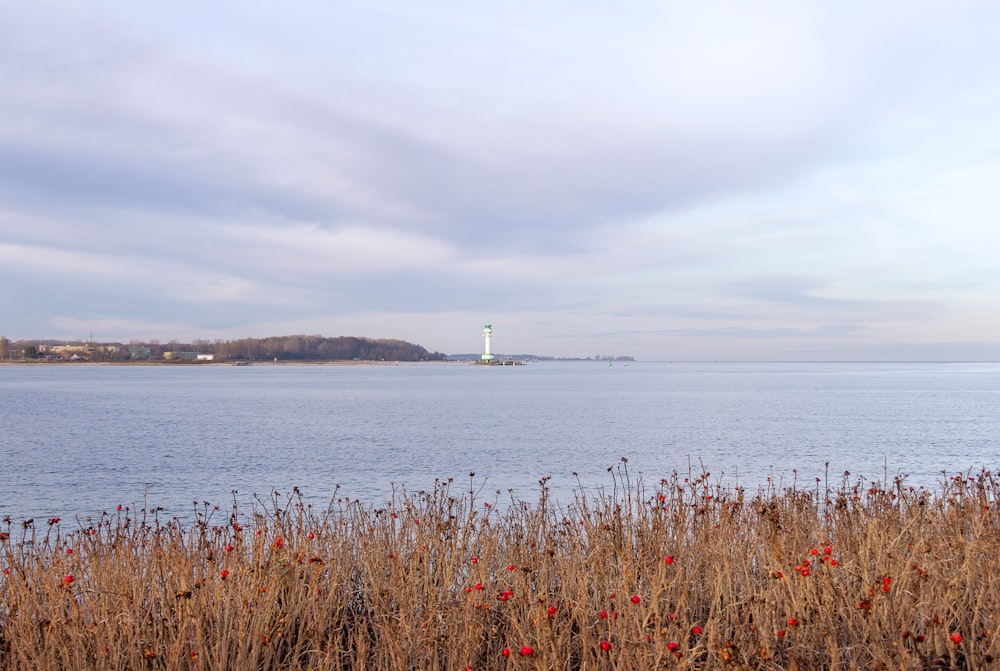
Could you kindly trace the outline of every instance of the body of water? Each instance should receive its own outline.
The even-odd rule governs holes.
[[[0,365],[0,516],[84,516],[122,505],[163,506],[168,514],[187,514],[193,501],[208,501],[227,509],[234,489],[240,497],[299,488],[309,500],[321,503],[336,495],[380,503],[399,485],[415,492],[452,477],[459,491],[474,487],[534,502],[543,475],[557,496],[569,496],[579,480],[588,488],[611,487],[609,468],[620,467],[625,456],[630,473],[652,483],[675,472],[710,471],[710,481],[756,489],[769,479],[812,488],[817,477],[839,483],[845,470],[873,481],[906,473],[909,484],[933,487],[947,474],[997,468],[1000,458],[1000,363],[671,363],[544,362],[514,367],[487,367],[458,363],[342,366],[334,365],[176,366]]]

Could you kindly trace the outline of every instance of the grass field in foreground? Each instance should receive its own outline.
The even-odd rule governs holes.
[[[25,525],[5,519],[0,538],[0,669],[935,669],[994,669],[1000,650],[1000,480],[990,472],[949,477],[934,491],[860,479],[815,489],[770,487],[753,492],[711,484],[708,475],[674,476],[653,484],[631,478],[624,462],[612,471],[610,488],[593,493],[580,489],[572,504],[555,506],[542,478],[537,501],[505,500],[447,481],[426,492],[401,491],[379,506],[335,498],[324,510],[307,505],[297,493],[256,501],[250,508],[221,511],[200,503],[188,523],[159,519],[157,511],[123,509],[71,525],[56,519]]]

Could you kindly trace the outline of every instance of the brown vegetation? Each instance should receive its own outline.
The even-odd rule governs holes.
[[[537,502],[503,501],[444,482],[428,492],[400,492],[380,508],[336,498],[327,509],[315,510],[296,494],[255,503],[252,510],[223,513],[198,505],[189,523],[158,520],[155,511],[120,510],[67,531],[59,520],[21,526],[7,522],[0,545],[0,669],[933,669],[990,669],[1000,649],[1000,540],[999,481],[991,473],[950,478],[935,492],[905,487],[902,480],[886,485],[847,481],[832,489],[767,489],[752,493],[709,484],[706,476],[668,479],[652,485],[631,481],[624,465],[614,470],[611,492],[581,493],[564,509],[553,504],[543,481]]]

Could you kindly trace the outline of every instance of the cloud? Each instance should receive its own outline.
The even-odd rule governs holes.
[[[36,168],[21,172],[21,187],[58,188],[68,200],[118,200],[168,208],[170,203],[202,208],[234,201],[293,218],[306,215],[396,217],[466,240],[500,222],[520,246],[538,238],[554,244],[547,231],[559,232],[667,202],[688,203],[700,194],[742,184],[752,163],[757,178],[771,170],[789,170],[784,153],[798,153],[804,137],[828,133],[827,122],[805,114],[792,115],[807,124],[802,129],[783,122],[777,134],[774,114],[788,114],[783,92],[799,84],[818,86],[801,64],[803,41],[781,17],[742,16],[757,30],[735,29],[737,16],[726,22],[695,12],[674,23],[661,15],[663,31],[642,30],[625,53],[593,47],[587,36],[599,37],[597,17],[573,22],[580,33],[556,49],[542,33],[524,32],[524,21],[567,22],[547,7],[532,11],[490,13],[459,25],[471,35],[484,34],[495,49],[475,48],[468,37],[466,59],[436,73],[427,68],[455,58],[454,46],[420,44],[420,58],[399,70],[399,62],[375,63],[379,91],[358,85],[344,61],[323,67],[326,83],[307,92],[267,79],[255,66],[240,68],[230,59],[205,61],[205,42],[185,57],[171,50],[172,34],[151,35],[153,42],[140,44],[103,24],[99,46],[64,24],[56,34],[89,54],[80,64],[27,47],[28,62],[50,74],[62,66],[63,85],[32,88],[23,77],[24,115],[9,114],[31,129],[30,154],[10,153],[11,166],[32,158]],[[409,43],[404,23],[397,17],[386,33]],[[375,32],[363,46],[376,51],[387,46]],[[735,118],[725,110],[735,103],[743,109]],[[462,96],[448,95],[447,87],[461,87]],[[690,39],[693,33],[712,37],[706,42]],[[353,97],[338,96],[342,85]]]
[[[401,274],[414,271],[431,272],[457,261],[458,254],[449,244],[425,236],[398,230],[381,230],[359,226],[346,226],[328,230],[318,225],[276,228],[257,225],[233,225],[227,231],[231,244],[246,248],[247,253],[257,255],[255,262],[266,263],[272,268],[308,273],[321,273],[335,278],[360,277],[382,274]]]
[[[767,275],[736,279],[729,282],[724,291],[726,296],[748,299],[756,303],[766,303],[793,309],[800,315],[853,315],[871,321],[908,319],[925,319],[941,312],[944,306],[927,301],[905,300],[877,300],[853,298],[841,298],[829,295],[836,292],[830,281],[817,278],[776,275]]]

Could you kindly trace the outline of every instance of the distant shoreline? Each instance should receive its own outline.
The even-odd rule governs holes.
[[[256,361],[123,361],[80,361],[6,360],[0,362],[0,366],[22,365],[27,366],[143,366],[186,367],[225,366],[302,366],[310,365],[323,366],[331,365],[342,366],[392,366],[401,363],[411,364],[426,363],[442,363],[442,361],[413,361],[329,360],[308,361],[280,360],[276,362],[264,360]],[[444,363],[463,363],[460,361],[448,362]]]

